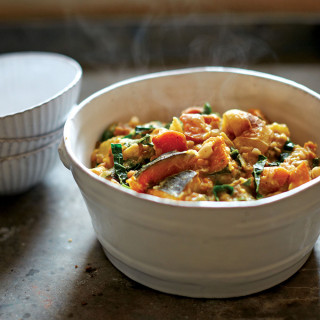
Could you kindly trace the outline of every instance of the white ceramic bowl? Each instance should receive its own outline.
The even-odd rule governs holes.
[[[35,150],[47,145],[54,141],[56,141],[62,137],[63,131],[63,126],[60,128],[50,133],[38,136],[26,138],[10,139],[0,139],[0,159],[15,156]]]
[[[96,142],[107,125],[117,120],[126,121],[133,115],[138,115],[142,121],[159,119],[167,120],[189,106],[202,105],[208,101],[215,110],[221,113],[230,108],[260,108],[269,119],[288,124],[293,133],[292,140],[301,143],[310,139],[320,144],[320,95],[294,82],[267,74],[239,69],[215,67],[206,67],[165,72],[143,76],[115,84],[98,92],[84,101],[72,112],[65,125],[63,141],[60,146],[60,159],[71,171],[84,197],[97,236],[111,262],[129,277],[147,286],[164,292],[193,297],[235,297],[257,292],[277,284],[294,274],[306,261],[319,235],[320,229],[320,177],[289,192],[269,198],[247,202],[179,202],[136,193],[100,178],[89,171],[90,155]]]
[[[19,138],[30,137],[45,134],[55,130],[63,125],[71,108],[76,104],[79,95],[82,72],[81,66],[73,59],[60,54],[41,52],[23,52],[19,53],[0,54],[0,138]]]
[[[0,159],[0,195],[13,195],[25,192],[40,182],[45,176],[49,172],[53,169],[59,157],[57,149],[61,139],[59,136],[58,138],[47,145],[33,151],[10,157]]]

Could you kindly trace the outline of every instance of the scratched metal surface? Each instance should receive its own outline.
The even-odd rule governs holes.
[[[145,287],[129,279],[114,268],[106,258],[94,234],[84,202],[70,172],[59,162],[52,172],[48,174],[43,182],[24,194],[12,197],[0,197],[0,319],[86,319],[141,320],[224,319],[320,319],[320,241],[319,239],[311,256],[302,269],[287,281],[271,289],[247,297],[230,299],[191,299],[160,293]],[[284,76],[307,85],[315,90],[320,91],[320,65],[294,66],[260,66],[255,69]],[[117,80],[150,71],[151,70],[89,70],[85,72],[81,98]]]

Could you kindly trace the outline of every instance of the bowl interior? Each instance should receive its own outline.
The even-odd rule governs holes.
[[[320,138],[318,134],[318,129],[320,125],[320,96],[308,89],[293,82],[280,78],[260,73],[236,69],[210,67],[212,68],[199,68],[165,72],[131,79],[111,86],[104,89],[82,102],[71,118],[67,122],[65,133],[66,145],[69,152],[85,166],[90,167],[90,155],[97,141],[106,127],[114,121],[128,121],[132,115],[137,115],[141,121],[159,120],[168,121],[172,116],[177,115],[185,108],[209,102],[215,111],[222,113],[231,108],[240,108],[245,110],[249,108],[260,108],[270,120],[281,123],[286,123],[291,131],[292,140],[301,144],[309,140],[313,141],[320,145]]]
[[[0,117],[2,117],[26,110],[38,105],[42,104],[58,95],[72,85],[76,81],[79,76],[80,65],[72,59],[62,55],[53,53],[37,52],[25,52],[23,53],[16,53],[0,55],[0,92],[1,100]]]

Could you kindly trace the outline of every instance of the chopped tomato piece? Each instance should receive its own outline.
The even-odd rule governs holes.
[[[209,114],[211,115],[203,115],[204,120],[206,124],[210,125],[212,129],[218,129],[220,124],[220,117],[218,115],[214,114]]]
[[[203,107],[190,107],[182,111],[182,114],[201,114],[203,110]]]
[[[189,113],[191,114],[182,114],[179,119],[183,122],[184,128],[184,133],[187,139],[190,140],[194,141],[196,143],[201,143],[207,139],[208,138],[208,134],[210,131],[210,126],[206,124],[203,116],[199,114],[193,114]]]
[[[167,131],[162,132],[159,134],[154,136],[152,139],[156,152],[157,156],[158,155],[172,151],[183,151],[187,150],[187,143],[186,138],[184,134],[177,131],[169,130]]]

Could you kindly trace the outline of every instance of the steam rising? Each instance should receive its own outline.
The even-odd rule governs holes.
[[[260,26],[245,24],[236,24],[231,18],[215,16],[211,19],[195,15],[183,16],[185,17],[158,18],[151,16],[147,16],[140,19],[124,19],[91,21],[77,17],[77,23],[84,39],[82,48],[85,52],[86,63],[91,64],[107,63],[117,67],[131,67],[148,68],[155,65],[163,68],[172,65],[185,66],[206,65],[237,66],[244,67],[267,60],[276,60],[276,56],[268,44],[269,34]]]
[[[229,29],[227,26],[219,30],[219,33],[215,35],[199,35],[192,40],[189,46],[189,62],[191,65],[196,64],[200,61],[204,61],[211,65],[229,66],[234,65],[242,67],[246,67],[250,64],[253,64],[262,60],[266,57],[273,53],[265,41],[251,34],[238,32],[237,30]]]

